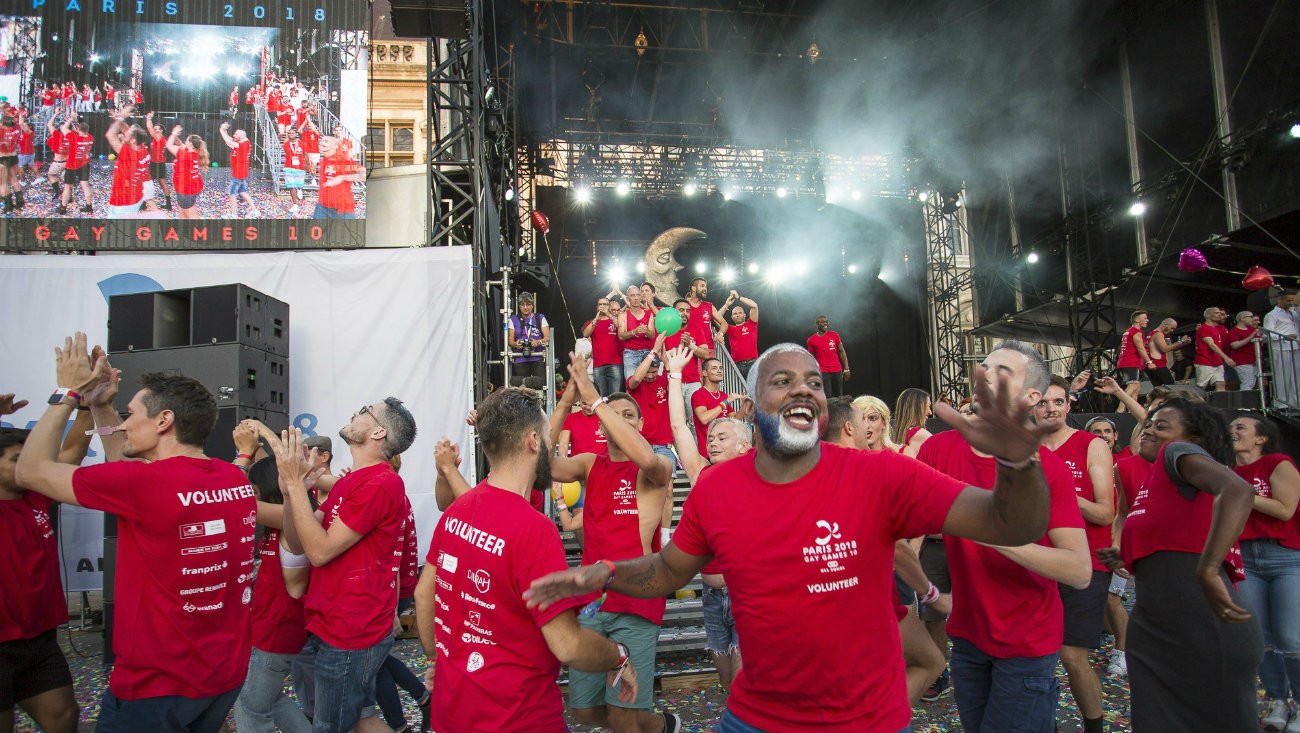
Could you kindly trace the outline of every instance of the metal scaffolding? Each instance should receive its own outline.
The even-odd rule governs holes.
[[[930,308],[930,340],[932,359],[932,396],[936,399],[943,396],[958,402],[966,392],[965,339],[961,315],[961,293],[971,287],[972,269],[959,267],[958,256],[964,249],[965,232],[962,228],[956,194],[936,193],[928,195],[924,208],[927,271],[926,282]]]

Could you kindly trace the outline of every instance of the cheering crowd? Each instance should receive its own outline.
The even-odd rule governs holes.
[[[677,303],[659,303],[650,284],[601,297],[583,331],[591,344],[568,356],[568,382],[549,417],[537,390],[499,387],[468,416],[490,471],[476,487],[461,475],[459,447],[444,438],[434,448],[440,518],[419,571],[411,504],[394,464],[415,438],[415,419],[395,397],[365,405],[340,431],[352,464],[334,474],[331,440],[246,423],[235,431],[235,466],[201,451],[215,418],[215,399],[201,384],[183,377],[147,375],[118,419],[118,372],[79,333],[56,350],[56,390],[33,430],[4,432],[0,494],[9,587],[29,588],[0,605],[1,731],[20,705],[46,731],[74,730],[78,709],[54,631],[67,617],[47,509],[52,499],[119,515],[116,663],[103,701],[99,731],[217,731],[233,706],[237,730],[379,731],[413,725],[388,713],[400,687],[419,699],[430,730],[445,731],[565,731],[565,700],[555,680],[569,666],[568,716],[617,731],[678,732],[681,718],[653,707],[655,652],[668,596],[701,575],[707,644],[728,697],[719,731],[907,731],[916,702],[953,693],[964,731],[1056,731],[1059,661],[1087,732],[1104,730],[1100,681],[1088,658],[1107,628],[1116,640],[1108,671],[1129,679],[1133,731],[1300,731],[1292,700],[1300,698],[1300,474],[1269,417],[1242,411],[1230,423],[1196,393],[1158,384],[1141,403],[1125,386],[1132,357],[1122,349],[1119,377],[1054,377],[1035,348],[1008,341],[986,355],[961,410],[908,388],[891,405],[872,395],[841,395],[851,378],[844,342],[821,315],[806,343],[758,348],[758,303],[732,290],[719,309],[700,277]],[[425,656],[427,697],[391,653],[395,613],[412,600]],[[517,365],[536,363],[552,335],[529,295],[505,328]],[[1078,430],[1067,419],[1076,400],[1090,390],[1115,397],[1138,423],[1132,434],[1119,434],[1128,418],[1100,415]],[[1150,371],[1157,341],[1142,313],[1125,339]],[[727,393],[716,350],[725,346],[746,377],[744,392]],[[555,519],[582,542],[582,564],[569,569]],[[102,435],[107,462],[78,468],[91,431]],[[679,469],[692,486],[675,528],[672,482]],[[656,330],[657,310],[672,307],[682,324],[671,336]],[[932,413],[953,429],[932,433],[925,426]],[[1206,350],[1219,350],[1241,367],[1208,330]],[[522,367],[515,376],[537,381],[536,367]],[[1131,617],[1118,598],[1137,593]],[[292,677],[298,703],[281,692]],[[1276,308],[1294,314],[1289,292]],[[0,413],[22,406],[0,397]],[[549,490],[557,518],[544,515]]]

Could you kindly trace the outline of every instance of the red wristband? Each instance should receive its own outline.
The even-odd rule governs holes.
[[[253,455],[246,453],[236,453],[236,460],[241,459],[247,459],[251,461],[253,459]]]
[[[609,571],[609,575],[603,587],[603,588],[608,589],[615,577],[616,573],[616,567],[612,561],[602,559],[597,561],[597,563],[605,565]]]

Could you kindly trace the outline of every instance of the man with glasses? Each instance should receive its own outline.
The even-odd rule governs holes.
[[[360,718],[375,714],[375,675],[393,646],[393,624],[398,590],[395,581],[401,556],[399,544],[411,511],[402,480],[392,469],[388,460],[406,450],[414,440],[417,425],[400,400],[390,396],[381,402],[363,406],[339,432],[352,454],[352,471],[338,480],[320,510],[313,512],[308,496],[308,483],[318,463],[306,454],[302,434],[296,429],[286,432],[275,450],[285,502],[284,535],[291,551],[306,554],[314,569],[305,601],[308,648],[315,658],[315,700],[313,726],[316,733],[342,733],[352,730]]]
[[[597,312],[595,318],[583,326],[583,337],[591,340],[594,371],[593,381],[602,397],[622,390],[624,385],[623,364],[623,346],[618,336],[618,326],[617,317],[611,310],[611,302],[609,297],[599,297],[597,304]]]

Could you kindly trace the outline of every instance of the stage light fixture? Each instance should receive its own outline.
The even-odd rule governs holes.
[[[119,74],[119,75],[123,73],[124,70],[122,66],[117,66],[115,69],[115,73]]]
[[[1037,252],[1031,251],[1026,257],[1026,262],[1030,264],[1038,263],[1039,259],[1039,256]]]
[[[615,265],[610,268],[609,275],[611,282],[620,285],[626,280],[624,269],[619,265]]]
[[[1289,133],[1292,138],[1300,139],[1300,121],[1291,126]]]
[[[89,56],[89,61],[92,65],[100,61],[102,57],[96,53],[91,53]]]
[[[729,266],[723,268],[719,274],[719,280],[724,284],[729,284],[735,279],[735,270]]]
[[[776,194],[778,198],[785,198],[788,193],[788,189],[783,186],[776,189]]]
[[[861,199],[861,191],[854,189],[851,194],[851,198],[856,201]]]
[[[695,195],[698,189],[697,184],[693,182],[686,182],[683,187],[683,194],[688,197]]]
[[[1130,216],[1142,216],[1146,211],[1146,204],[1140,200],[1136,201],[1129,207],[1128,212]]]
[[[782,280],[782,275],[781,268],[775,265],[770,265],[767,269],[764,278],[770,285],[779,285]]]
[[[922,191],[917,196],[918,200],[923,203],[927,202],[929,197],[929,192]]]
[[[589,203],[592,199],[592,192],[590,188],[584,184],[574,188],[574,196],[577,203],[584,204]]]
[[[857,271],[857,266],[854,264],[849,264],[847,267],[847,272],[850,274],[855,274]]]
[[[513,201],[516,195],[513,188],[508,188],[504,195],[506,201]]]
[[[630,184],[626,181],[619,181],[616,186],[616,192],[619,196],[624,197],[630,194],[631,188]]]
[[[698,274],[703,274],[707,272],[707,263],[703,261],[697,261],[694,267],[694,271]]]
[[[757,274],[759,270],[759,264],[751,262],[747,267],[747,271],[751,274]]]

